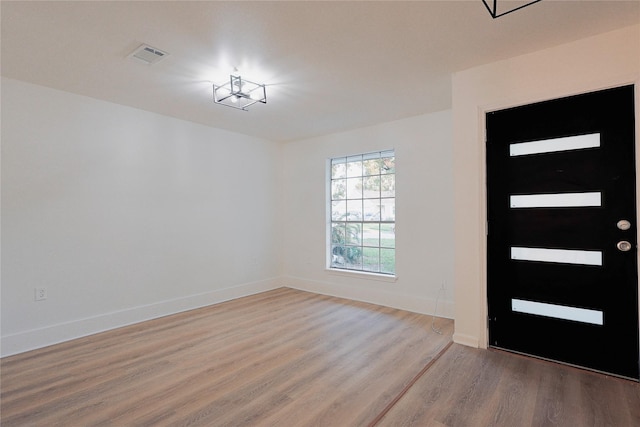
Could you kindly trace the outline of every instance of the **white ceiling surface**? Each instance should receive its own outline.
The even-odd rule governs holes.
[[[640,1],[564,1],[546,0],[493,21],[481,0],[467,1],[281,2],[127,2],[7,2],[1,2],[1,71],[4,76],[275,141],[295,140],[451,108],[451,76],[453,72],[640,23]],[[267,105],[254,105],[248,112],[217,105],[212,102],[211,80],[224,83],[235,66],[246,79],[267,84]],[[171,54],[155,65],[147,66],[127,57],[142,42]]]

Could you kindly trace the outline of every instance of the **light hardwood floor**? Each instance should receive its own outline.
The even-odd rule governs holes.
[[[264,425],[281,426],[312,425],[336,426],[367,425],[392,401],[413,378],[450,340],[452,321],[439,319],[436,324],[445,332],[441,336],[431,330],[432,317],[377,306],[284,288],[135,325],[3,359],[1,366],[1,426],[70,426],[187,425],[220,426]]]
[[[436,319],[435,326],[442,329],[442,336],[432,331],[432,317],[358,302],[284,288],[143,323],[6,358],[1,360],[1,426],[339,426],[572,426],[640,426],[640,384],[507,353],[473,349],[451,344],[452,320]]]
[[[549,362],[504,352],[475,349],[453,344],[410,389],[379,423],[378,427],[415,426],[559,426],[576,427],[589,426],[640,427],[640,384],[630,381]]]

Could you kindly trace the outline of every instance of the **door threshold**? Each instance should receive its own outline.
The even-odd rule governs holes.
[[[488,346],[487,350],[502,353],[507,353],[526,358],[535,359],[550,363],[564,366],[582,371],[585,371],[597,374],[633,382],[635,383],[639,383],[640,379],[638,378],[629,377],[616,374],[595,369],[565,362],[526,353],[494,346]]]

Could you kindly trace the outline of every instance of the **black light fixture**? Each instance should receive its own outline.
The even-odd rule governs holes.
[[[213,84],[213,96],[214,102],[223,105],[230,107],[247,111],[248,107],[259,102],[266,103],[266,89],[264,84],[258,84],[242,78],[241,76],[230,75],[229,81],[220,85]]]
[[[488,0],[491,4],[491,5],[487,3],[487,0],[482,0],[485,6],[491,15],[494,19],[516,11],[536,3],[540,2],[542,0],[535,0],[529,1],[511,8],[504,11],[498,12],[498,0]],[[507,2],[506,0],[501,0],[501,5]]]

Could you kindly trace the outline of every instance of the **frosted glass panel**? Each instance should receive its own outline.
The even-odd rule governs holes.
[[[600,133],[558,138],[522,143],[518,143],[510,144],[510,157],[535,154],[574,150],[600,147]]]
[[[536,302],[517,299],[512,299],[512,311],[543,316],[599,325],[603,325],[603,313],[602,311],[545,303]]]
[[[602,251],[576,250],[554,249],[538,248],[516,247],[511,247],[511,259],[516,260],[536,261],[556,263],[560,263],[602,266]]]
[[[514,195],[510,196],[510,208],[536,208],[559,207],[597,207],[601,206],[601,192],[587,192],[585,193],[569,193],[547,194]]]

